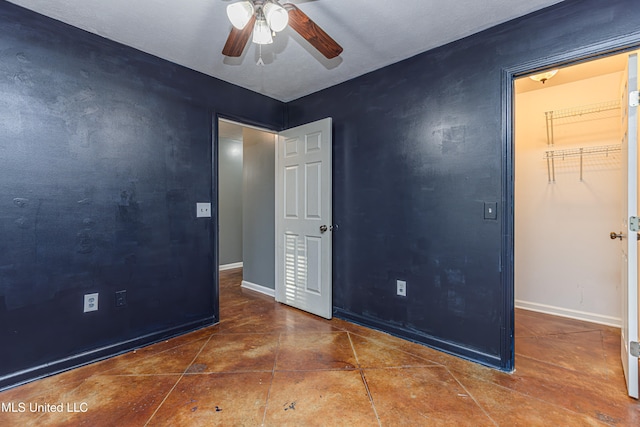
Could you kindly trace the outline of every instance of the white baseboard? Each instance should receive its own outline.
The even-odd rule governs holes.
[[[221,271],[239,268],[242,268],[243,266],[243,262],[236,262],[238,263],[234,263],[222,265],[219,266],[219,270]]]
[[[519,300],[515,300],[515,307],[518,308],[541,313],[554,315],[562,317],[585,321],[620,328],[622,321],[620,318],[581,311],[577,310],[569,309],[543,304],[530,302]]]
[[[253,283],[243,280],[242,283],[241,287],[244,288],[264,294],[275,298],[275,290],[264,286]]]

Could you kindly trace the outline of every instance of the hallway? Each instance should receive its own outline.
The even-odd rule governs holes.
[[[2,426],[54,425],[121,426],[240,426],[429,426],[433,425],[458,426],[595,426],[602,425],[631,426],[640,424],[640,405],[627,397],[619,357],[619,330],[609,327],[518,310],[516,314],[516,373],[509,375],[398,338],[337,319],[328,321],[274,302],[272,298],[240,288],[242,270],[221,272],[221,324],[0,393]],[[53,412],[62,403],[63,412]]]

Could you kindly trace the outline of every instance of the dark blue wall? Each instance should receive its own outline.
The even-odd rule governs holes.
[[[509,278],[509,252],[510,162],[502,96],[504,69],[581,49],[636,32],[640,16],[637,0],[566,0],[560,4],[285,105],[37,15],[0,0],[0,388],[215,321],[218,315],[217,296],[212,281],[215,260],[212,222],[195,219],[195,202],[215,199],[211,155],[211,117],[217,113],[274,129],[282,128],[284,117],[291,126],[329,116],[334,117],[334,220],[341,226],[334,235],[334,303],[339,315],[505,369],[511,367],[512,299]],[[100,291],[100,311],[82,314],[82,295]],[[497,220],[483,220],[483,202],[499,202],[500,214]],[[114,291],[127,288],[128,306],[115,308]],[[395,297],[395,279],[408,281],[408,297]],[[42,365],[86,352],[90,355],[47,366]]]
[[[505,123],[502,79],[505,69],[556,55],[579,56],[579,50],[597,44],[639,31],[640,11],[637,0],[567,0],[557,5],[289,103],[288,125],[293,126],[329,116],[334,119],[334,220],[340,227],[334,235],[334,305],[338,315],[504,369],[512,368],[512,278],[504,263],[511,263],[508,217],[513,209],[508,192],[511,176],[508,143],[503,130]],[[499,202],[500,214],[497,220],[484,220],[484,202]],[[395,279],[407,280],[407,298],[395,296]]]
[[[196,202],[215,200],[212,170],[212,117],[219,113],[278,130],[283,126],[284,104],[106,40],[0,1],[0,388],[217,321],[218,303],[214,281],[214,237],[211,220],[195,218]],[[83,294],[100,292],[99,311],[83,314]],[[127,306],[115,307],[115,290],[127,290]],[[56,362],[83,352],[91,354],[63,362]]]

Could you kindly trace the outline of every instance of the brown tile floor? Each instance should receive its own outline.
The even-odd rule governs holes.
[[[221,274],[221,323],[216,325],[126,354],[0,393],[0,403],[26,403],[26,413],[0,412],[0,426],[86,425],[91,426],[263,426],[580,426],[640,426],[640,403],[627,397],[619,360],[619,331],[612,328],[523,311],[516,312],[516,372],[511,375],[492,370],[407,341],[336,319],[327,321],[274,302],[271,298],[240,288],[241,269]],[[56,404],[61,402],[84,412],[30,413],[29,404]]]

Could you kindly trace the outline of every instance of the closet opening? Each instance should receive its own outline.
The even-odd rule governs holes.
[[[547,340],[550,352],[539,357],[540,361],[583,372],[607,371],[611,358],[620,355],[619,331],[623,323],[623,280],[626,269],[621,261],[619,235],[623,203],[626,199],[626,158],[622,143],[627,127],[624,119],[627,112],[627,67],[630,51],[561,68],[552,76],[527,76],[514,79],[513,106],[514,291],[515,313],[515,354],[533,340]]]
[[[612,326],[620,327],[620,266],[618,245],[610,239],[610,231],[619,226],[622,195],[620,150],[623,133],[621,117],[621,103],[628,52],[559,69],[555,75],[544,82],[522,77],[515,80],[514,115],[515,307]]]

